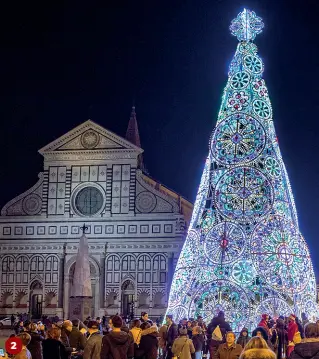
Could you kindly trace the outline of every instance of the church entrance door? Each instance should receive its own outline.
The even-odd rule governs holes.
[[[42,314],[43,293],[43,288],[41,283],[40,282],[36,280],[31,284],[30,289],[30,314],[33,316],[31,317],[37,319],[41,318]]]
[[[41,318],[42,314],[42,304],[43,298],[42,294],[36,294],[32,295],[32,309],[31,313],[33,318],[37,318],[35,319]]]
[[[135,292],[133,283],[128,280],[123,283],[122,288],[122,306],[121,311],[124,318],[133,318],[134,316],[134,296]]]

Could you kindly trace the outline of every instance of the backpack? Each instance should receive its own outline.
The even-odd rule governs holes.
[[[212,338],[213,340],[220,341],[220,343],[223,339],[223,336],[220,328],[218,324],[212,333]]]

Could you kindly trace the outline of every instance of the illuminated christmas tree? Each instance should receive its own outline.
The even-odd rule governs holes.
[[[209,150],[197,196],[187,237],[178,261],[171,288],[167,313],[173,315],[175,320],[183,318],[195,318],[200,315],[207,322],[221,310],[225,312],[226,318],[237,332],[244,326],[252,328],[263,313],[275,316],[305,313],[311,320],[317,316],[318,310],[316,302],[316,283],[308,247],[299,230],[297,214],[288,176],[281,155],[272,118],[273,114],[267,88],[262,77],[264,65],[257,53],[257,48],[253,41],[262,30],[264,25],[261,19],[252,11],[244,10],[231,22],[230,31],[240,40],[229,68],[228,80],[224,92],[216,126],[212,133]]]

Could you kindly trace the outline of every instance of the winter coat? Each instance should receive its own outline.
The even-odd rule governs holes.
[[[241,331],[239,336],[237,340],[237,344],[241,345],[241,346],[243,349],[251,338],[248,335],[248,329],[244,327]],[[243,334],[245,331],[247,334],[245,337]]]
[[[43,358],[42,351],[42,342],[45,338],[36,332],[29,332],[27,333],[31,336],[31,340],[27,347],[30,352],[32,356],[32,359],[41,359]]]
[[[134,355],[134,341],[132,335],[122,331],[118,332],[112,331],[103,337],[102,342],[102,346],[100,355],[100,359],[123,359],[132,358]]]
[[[225,342],[225,337],[227,332],[232,330],[228,322],[226,322],[224,316],[218,316],[213,318],[208,326],[207,331],[207,337],[209,345],[210,348],[214,347],[218,347],[221,343]],[[212,334],[218,325],[221,331],[223,338],[222,342],[212,339]]]
[[[42,342],[43,352],[43,359],[64,359],[68,358],[68,353],[65,348],[61,341],[49,338],[50,339],[47,339]]]
[[[139,349],[140,357],[142,357],[145,359],[156,359],[157,357],[158,345],[158,331],[156,326],[152,326],[152,327],[146,329],[142,331],[141,340],[140,339]]]
[[[286,349],[287,349],[288,341],[287,331],[283,329],[283,325],[282,328],[278,328],[278,327],[272,331],[272,335],[270,340],[274,351],[276,353],[277,359],[282,359],[283,355],[285,357]]]
[[[30,351],[26,348],[27,349],[21,349],[23,350],[19,353],[13,356],[13,359],[32,359]]]
[[[294,335],[298,332],[298,327],[295,321],[290,321],[288,325],[288,340],[289,342],[293,342]]]
[[[261,348],[253,348],[255,349],[250,349],[243,352],[244,358],[247,359],[276,359],[276,355],[275,354],[271,349]]]
[[[195,350],[195,352],[199,352],[203,350],[204,342],[205,339],[203,334],[197,334],[192,336],[192,339]]]
[[[181,336],[175,340],[172,347],[172,352],[173,354],[181,359],[191,359],[191,354],[195,352],[195,349],[192,340],[190,339],[186,336]]]
[[[295,345],[294,350],[291,355],[290,359],[319,359],[319,338],[305,338],[303,342]]]
[[[248,343],[251,338],[251,337],[247,335],[247,336],[240,335],[237,340],[237,344],[238,344],[243,348],[245,348],[246,344]]]
[[[252,337],[257,336],[257,332],[260,331],[264,340],[268,343],[269,336],[269,332],[267,329],[266,331],[264,327],[257,327],[252,333]]]
[[[238,359],[242,351],[242,347],[238,344],[234,343],[233,345],[229,347],[227,343],[224,343],[219,346],[216,354],[218,359]]]
[[[162,350],[163,349],[167,346],[166,345],[167,332],[168,328],[167,325],[162,325],[159,330],[159,346]]]
[[[78,328],[73,326],[72,329],[72,330],[69,335],[69,341],[70,347],[75,348],[76,348],[77,352],[79,350],[83,350],[85,346],[86,342],[86,337],[80,331]]]
[[[173,344],[175,339],[178,337],[178,330],[177,326],[174,322],[168,327],[166,339],[167,345],[168,348],[172,347]]]
[[[137,345],[139,345],[141,338],[142,333],[142,329],[141,328],[133,327],[130,331],[131,335],[132,334],[134,342]]]
[[[297,327],[298,327],[298,331],[300,332],[301,339],[304,339],[305,337],[304,333],[304,329],[302,325],[299,321],[296,321]]]
[[[102,336],[99,331],[91,334],[87,340],[84,350],[83,355],[83,359],[100,359],[100,355],[102,342]]]
[[[63,326],[61,329],[61,341],[65,346],[66,347],[70,347],[69,338],[69,332],[67,332],[67,331]]]
[[[267,332],[267,333],[269,332],[269,328],[266,320],[264,319],[262,319],[258,325],[258,327],[263,327]]]

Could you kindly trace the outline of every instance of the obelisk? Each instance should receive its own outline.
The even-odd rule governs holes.
[[[84,224],[81,229],[83,233],[80,239],[76,260],[72,288],[71,286],[70,307],[70,319],[77,319],[84,320],[91,315],[92,309],[92,290],[91,285],[90,266],[89,257],[88,242],[85,233],[88,227]]]

